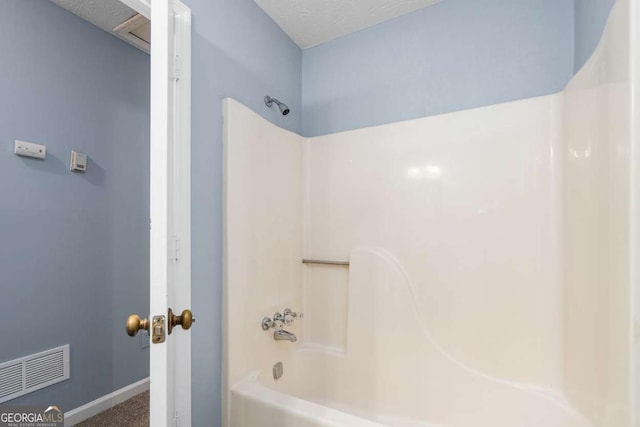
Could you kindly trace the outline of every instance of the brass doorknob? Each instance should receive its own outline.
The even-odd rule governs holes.
[[[181,315],[175,315],[170,307],[168,313],[168,333],[170,334],[175,326],[180,325],[182,329],[186,330],[190,329],[193,323],[195,323],[195,318],[190,310],[186,309],[182,311]]]
[[[132,337],[137,335],[138,331],[143,330],[149,331],[149,324],[148,319],[142,319],[137,315],[133,314],[128,317],[126,325],[126,330],[128,335]]]

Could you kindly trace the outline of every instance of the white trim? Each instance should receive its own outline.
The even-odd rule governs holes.
[[[150,124],[150,216],[151,220],[150,243],[150,322],[156,316],[163,316],[165,324],[164,328],[165,342],[150,345],[150,425],[154,427],[167,427],[172,426],[174,413],[173,384],[175,362],[172,349],[173,337],[167,334],[166,319],[168,307],[171,302],[171,289],[173,266],[169,261],[169,240],[172,236],[173,200],[171,196],[171,183],[173,171],[172,151],[174,135],[173,97],[174,91],[174,83],[171,78],[174,48],[174,20],[171,0],[155,1],[151,11],[151,101]]]
[[[173,276],[170,301],[175,311],[180,312],[186,308],[191,308],[191,94],[191,10],[178,0],[173,0],[175,41],[174,64],[173,74],[175,83],[173,100],[174,136],[171,141],[173,178],[170,183],[172,214],[172,233],[174,248]],[[174,417],[179,418],[178,423],[181,427],[191,426],[191,332],[177,328],[169,338],[172,342],[174,366],[173,371],[175,376],[173,385]]]
[[[151,200],[150,213],[152,218],[150,256],[151,293],[150,298],[151,319],[155,315],[166,314],[170,305],[177,313],[191,306],[191,73],[191,10],[179,0],[159,0],[152,9],[150,0],[119,0],[152,21],[151,48]],[[191,333],[177,328],[164,344],[151,344],[150,353],[151,403],[150,424],[157,427],[177,425],[191,427]]]
[[[149,377],[124,387],[79,407],[65,413],[65,427],[72,426],[88,419],[125,401],[149,389]]]

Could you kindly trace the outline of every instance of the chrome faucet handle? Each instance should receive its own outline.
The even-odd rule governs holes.
[[[262,329],[266,331],[267,330],[274,327],[275,326],[275,322],[270,319],[269,317],[264,317],[261,324],[262,325]]]
[[[263,318],[261,325],[263,330],[275,329],[278,330],[283,330],[285,325],[291,325],[295,319],[299,319],[303,318],[303,313],[295,312],[288,308],[283,311],[283,313],[277,312],[273,315],[273,319],[267,317]]]
[[[295,312],[290,309],[291,308],[286,308],[283,313],[284,313],[285,318],[286,316],[290,316],[294,319],[299,318],[297,319],[302,319],[304,316],[305,315],[301,312]]]
[[[279,312],[274,314],[273,318],[273,322],[274,324],[273,328],[279,330],[283,330],[285,321],[285,316]]]
[[[292,324],[294,322],[294,318],[291,314],[288,314],[284,315],[284,324],[288,326]]]
[[[294,321],[296,319],[301,319],[304,317],[303,313],[297,312],[292,311],[290,308],[286,308],[283,312],[283,321],[286,326],[291,325]]]
[[[279,314],[279,316],[274,316],[274,317],[273,321],[271,318],[267,317],[263,318],[262,322],[261,323],[262,329],[266,331],[270,329],[282,330],[284,327],[284,319],[282,315],[283,314],[276,313],[277,315]]]

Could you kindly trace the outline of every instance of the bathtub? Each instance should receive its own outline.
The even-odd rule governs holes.
[[[327,401],[314,401],[302,399],[273,389],[266,385],[261,384],[259,374],[255,373],[246,378],[231,389],[231,413],[234,427],[280,427],[284,426],[307,427],[335,427],[339,426],[350,427],[382,427],[386,426],[403,427],[437,427],[437,426],[414,421],[390,418],[371,413],[365,413],[349,406]]]
[[[382,425],[329,407],[295,397],[272,389],[260,383],[257,375],[253,375],[231,388],[231,413],[234,427],[278,427],[285,426],[308,427],[341,426],[364,427],[382,427]]]
[[[269,331],[255,341],[260,345],[261,351],[236,352],[237,356],[230,364],[241,363],[244,356],[260,366],[258,370],[231,383],[228,399],[229,427],[267,427],[271,425],[303,427],[337,426],[437,427],[442,426],[592,427],[591,423],[568,402],[563,393],[554,388],[499,378],[473,368],[451,354],[434,338],[432,333],[421,320],[410,282],[396,259],[382,248],[358,248],[351,253],[348,336],[344,351],[307,341],[301,328],[291,325],[290,329],[302,338],[296,343],[274,341]],[[284,363],[283,376],[276,381],[272,376],[272,366],[278,362]],[[405,312],[398,321],[377,314]]]

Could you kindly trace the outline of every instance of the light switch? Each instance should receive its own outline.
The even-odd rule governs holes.
[[[87,169],[87,154],[75,151],[71,151],[70,170],[72,171],[81,172],[85,172]]]
[[[16,155],[35,158],[42,159],[46,159],[46,146],[38,144],[26,142],[26,141],[15,140],[14,148],[14,152]]]

